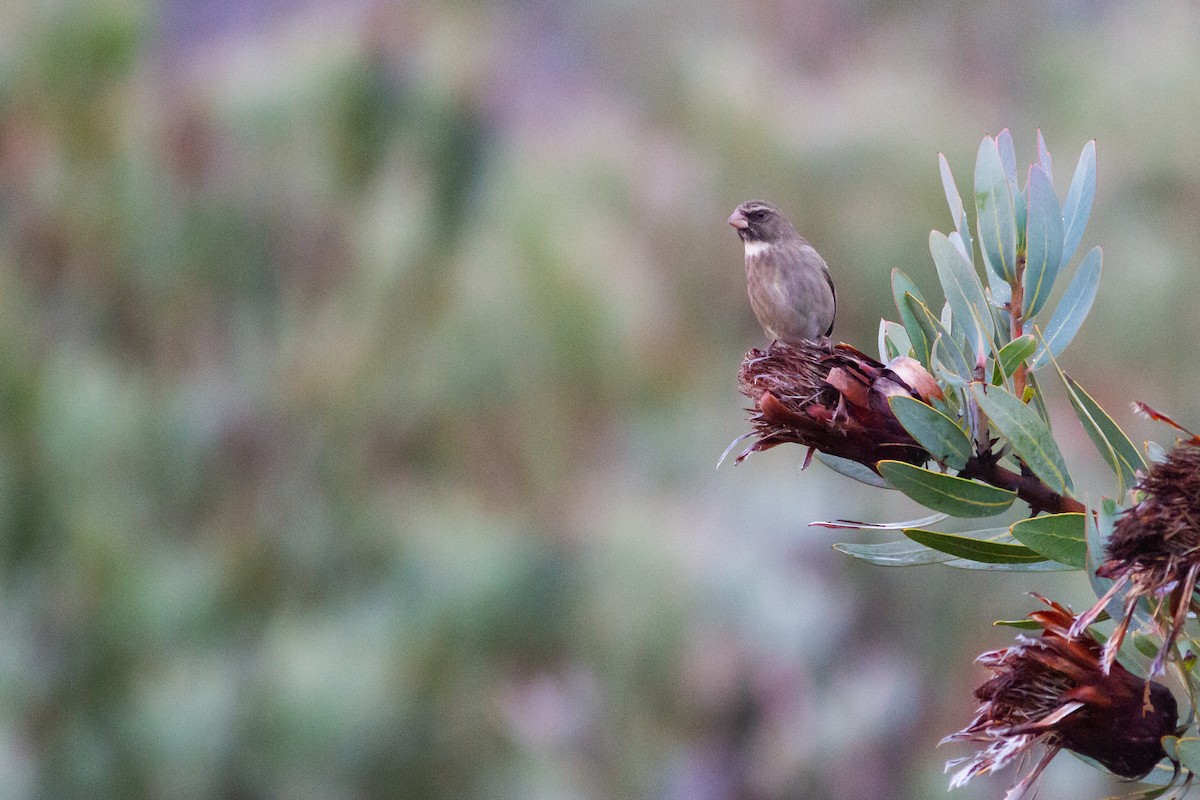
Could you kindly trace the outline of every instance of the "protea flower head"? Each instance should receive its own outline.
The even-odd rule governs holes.
[[[1097,570],[1097,575],[1114,580],[1114,584],[1092,609],[1079,617],[1071,631],[1077,633],[1091,623],[1118,592],[1125,591],[1122,617],[1105,647],[1103,662],[1106,668],[1111,665],[1131,622],[1138,600],[1145,598],[1150,602],[1156,619],[1165,621],[1162,646],[1149,671],[1152,677],[1162,672],[1168,654],[1182,630],[1200,574],[1200,439],[1192,438],[1176,445],[1162,462],[1153,465],[1134,488],[1142,494],[1142,499],[1118,517],[1106,549],[1106,559]]]
[[[755,403],[750,418],[756,441],[736,458],[739,462],[752,453],[791,441],[828,454],[856,461],[873,469],[882,458],[920,464],[930,457],[906,431],[892,413],[887,398],[900,393],[926,401],[943,395],[934,378],[914,359],[903,357],[885,365],[846,344],[835,345],[827,341],[812,341],[793,344],[775,341],[764,351],[756,349],[747,352],[738,376],[740,391]]]
[[[1010,789],[1005,800],[1017,800],[1025,796],[1049,762],[1063,747],[1095,760],[1114,773],[1125,778],[1143,778],[1166,754],[1159,739],[1176,732],[1178,720],[1176,700],[1165,686],[1136,676],[1117,663],[1106,670],[1101,666],[1102,647],[1089,633],[1072,639],[1070,631],[1075,617],[1064,607],[1039,596],[1048,607],[1028,615],[1043,627],[1042,637],[1019,636],[1017,645],[983,654],[977,659],[995,675],[975,691],[982,704],[973,723],[942,741],[979,741],[988,745],[974,756],[949,762],[947,768],[966,762],[951,780],[951,789],[963,785],[974,776],[998,770],[1038,745],[1045,746],[1045,754],[1032,771]]]

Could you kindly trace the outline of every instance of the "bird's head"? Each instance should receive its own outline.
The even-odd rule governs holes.
[[[793,226],[778,208],[767,202],[752,199],[738,206],[728,220],[729,224],[733,226],[744,241],[769,243],[778,241],[795,234]]]

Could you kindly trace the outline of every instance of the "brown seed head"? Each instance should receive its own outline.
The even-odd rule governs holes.
[[[1169,452],[1165,460],[1152,466],[1136,488],[1144,494],[1144,499],[1118,519],[1108,546],[1108,562],[1104,565],[1116,573],[1133,565],[1165,564],[1194,557],[1200,547],[1200,441],[1183,441]]]
[[[1164,625],[1163,644],[1151,667],[1151,676],[1162,672],[1173,644],[1182,630],[1200,574],[1200,441],[1193,439],[1182,442],[1169,452],[1165,460],[1152,466],[1135,487],[1144,497],[1117,519],[1107,546],[1105,562],[1097,569],[1097,575],[1114,580],[1112,588],[1091,610],[1080,616],[1071,631],[1076,634],[1089,624],[1118,592],[1125,591],[1125,603],[1122,618],[1105,646],[1104,661],[1106,666],[1112,663],[1132,620],[1138,601],[1144,598],[1151,600],[1156,616]]]
[[[925,370],[909,358],[895,370],[844,344],[810,341],[792,344],[776,341],[764,351],[755,349],[747,353],[739,373],[739,390],[755,403],[750,418],[757,441],[737,458],[739,462],[751,453],[791,441],[872,467],[885,458],[920,464],[929,458],[928,453],[915,442],[892,413],[887,398],[898,393],[927,400],[941,390]]]
[[[1068,635],[1075,618],[1060,605],[1041,598],[1049,608],[1029,615],[1044,628],[1040,638],[1019,637],[1015,646],[981,655],[978,661],[992,670],[995,676],[975,691],[982,703],[975,721],[944,741],[979,741],[989,745],[975,756],[950,763],[968,762],[953,778],[951,788],[962,785],[976,775],[997,770],[1038,743],[1048,748],[1047,756],[1016,788],[1027,789],[1058,749],[1065,748],[1095,760],[1114,773],[1127,778],[1144,777],[1166,754],[1159,739],[1176,731],[1179,716],[1175,699],[1166,686],[1139,678],[1117,663],[1105,672],[1101,645],[1088,633],[1073,639]],[[1017,789],[1009,796],[1021,796]]]

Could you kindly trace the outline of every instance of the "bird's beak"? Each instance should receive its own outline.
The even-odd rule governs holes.
[[[732,226],[739,230],[746,230],[749,226],[748,220],[740,210],[736,210],[728,219],[728,223]]]

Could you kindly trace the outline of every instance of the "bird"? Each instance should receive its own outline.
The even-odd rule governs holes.
[[[825,261],[776,206],[764,201],[750,200],[738,206],[728,220],[744,243],[747,290],[752,310],[765,332],[776,340],[792,344],[829,337],[832,332],[836,311],[836,293],[830,273]]]

